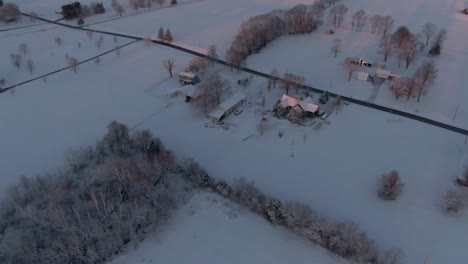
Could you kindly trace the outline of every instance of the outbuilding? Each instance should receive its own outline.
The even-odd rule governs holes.
[[[199,77],[194,73],[190,72],[181,72],[178,74],[179,78],[179,82],[183,85],[193,85],[199,83],[200,81]]]
[[[369,80],[369,73],[363,72],[357,72],[356,77],[358,80],[367,81]]]
[[[208,117],[218,121],[223,119],[239,108],[246,100],[246,96],[242,93],[241,92],[237,92],[232,96],[228,99],[217,106],[213,111],[208,114]]]
[[[193,85],[184,85],[180,90],[180,94],[184,95],[186,97],[185,102],[190,102],[197,99],[200,95],[199,95],[197,87]]]
[[[390,78],[391,72],[387,70],[377,69],[376,72],[376,77],[379,78],[386,80]]]

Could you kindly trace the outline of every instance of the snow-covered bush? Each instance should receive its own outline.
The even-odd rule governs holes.
[[[454,191],[449,191],[444,195],[443,202],[443,209],[448,212],[457,212],[461,209],[463,205],[463,201],[461,195],[458,193]]]
[[[382,176],[381,177],[379,183],[378,190],[378,196],[384,200],[395,200],[401,193],[403,189],[403,184],[400,179],[399,173],[393,170],[389,173]]]

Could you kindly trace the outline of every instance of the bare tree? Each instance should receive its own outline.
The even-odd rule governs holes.
[[[160,5],[161,9],[166,2],[166,0],[157,0],[157,3]]]
[[[118,4],[119,5],[115,6],[115,11],[118,15],[119,13],[119,16],[122,16],[123,13],[125,13],[125,9],[122,5]]]
[[[69,69],[74,71],[76,74],[78,66],[79,63],[77,59],[73,57],[69,57],[68,60],[68,65]]]
[[[149,36],[145,36],[143,40],[144,40],[144,43],[148,46],[152,43],[152,39],[151,36],[147,35]]]
[[[208,49],[207,55],[208,55],[212,63],[212,67],[214,67],[214,64],[215,62],[218,58],[219,57],[217,53],[217,49],[215,45],[210,45]]]
[[[222,79],[219,74],[213,74],[207,79],[208,85],[212,88],[210,89],[213,93],[213,95],[215,99],[215,104],[217,105],[221,103],[222,94],[223,94],[228,84],[228,82],[227,81]]]
[[[121,52],[121,47],[117,46],[114,51],[117,56],[120,56]]]
[[[364,10],[361,9],[361,10],[356,11],[352,16],[352,29],[354,29],[357,31],[362,31],[363,26],[364,28],[365,23],[367,20],[367,16]]]
[[[167,29],[164,36],[164,40],[168,42],[172,42],[174,39],[170,30],[171,29]]]
[[[339,39],[333,39],[332,44],[330,49],[332,53],[333,53],[336,58],[338,54],[339,53],[341,52],[341,40]]]
[[[393,170],[389,173],[382,176],[380,179],[378,191],[378,195],[384,200],[395,200],[401,193],[403,189],[403,184],[400,179],[399,173]]]
[[[164,40],[164,28],[162,27],[160,27],[158,31],[158,39],[162,41]]]
[[[443,28],[441,29],[440,29],[434,37],[434,39],[432,43],[432,49],[438,49],[438,52],[437,50],[436,55],[440,54],[440,50],[442,49],[443,43],[447,38],[447,30]]]
[[[20,68],[22,64],[22,55],[18,53],[11,53],[10,56],[10,60],[14,67],[15,66],[17,69],[21,69]]]
[[[102,39],[98,39],[96,42],[96,47],[99,49],[101,49],[103,44],[103,40]]]
[[[380,30],[381,25],[383,17],[380,15],[375,15],[370,18],[371,28],[371,33],[374,34],[378,33]]]
[[[175,64],[174,59],[166,59],[168,60],[163,60],[162,64],[165,69],[169,72],[170,78],[173,78],[173,70],[175,66]]]
[[[413,37],[413,35],[406,26],[400,26],[392,35],[392,39],[395,43],[396,48],[401,48],[404,42]]]
[[[23,55],[27,55],[29,50],[28,45],[25,43],[21,43],[20,45],[19,43],[18,49],[19,53],[21,53]]]
[[[418,92],[417,102],[419,102],[421,96],[427,89],[429,87],[433,84],[437,77],[437,71],[438,71],[435,65],[432,61],[426,61],[417,69],[414,75],[414,77],[416,84]]]
[[[353,72],[357,71],[359,68],[359,66],[355,65],[350,58],[347,58],[345,61],[340,64],[342,68],[344,68],[348,73],[348,81],[350,81],[352,76]]]
[[[388,33],[392,30],[394,25],[394,21],[392,17],[390,16],[384,16],[383,18],[382,16],[381,23],[380,32],[384,35],[382,36],[387,36]]]
[[[285,73],[283,76],[282,85],[286,92],[286,94],[289,94],[289,89],[295,87],[296,89],[296,94],[298,91],[299,87],[301,87],[302,86],[304,82],[304,78],[300,76],[290,73]]]
[[[414,60],[418,53],[418,46],[419,42],[417,41],[417,37],[413,35],[410,35],[407,39],[402,42],[400,47],[399,52],[400,57],[405,59],[406,64],[406,68],[408,68],[411,62]]]
[[[86,34],[89,39],[92,39],[93,35],[93,31],[86,31]]]
[[[170,4],[173,6],[177,4],[177,0],[171,0]]]
[[[345,5],[341,4],[339,5],[333,6],[330,11],[330,18],[331,22],[335,27],[339,27],[343,24],[345,15],[348,11],[348,9]]]
[[[263,136],[264,133],[267,125],[267,120],[265,116],[263,114],[262,116],[258,123],[257,124],[257,130],[260,134],[260,136]]]
[[[392,37],[387,36],[383,36],[380,41],[378,53],[383,55],[384,57],[384,61],[388,61],[387,60],[392,53],[394,48],[394,43],[391,38]]]
[[[29,58],[26,62],[26,67],[31,74],[34,72],[35,67],[33,61],[30,59]]]
[[[276,86],[276,83],[279,77],[279,74],[277,69],[275,68],[274,67],[270,74],[271,78],[271,80],[273,83],[273,88],[277,87]]]
[[[98,64],[101,62],[101,58],[100,57],[96,57],[94,60],[95,63]]]
[[[195,57],[197,58],[192,59],[189,63],[188,69],[191,71],[196,72],[203,70],[209,65],[209,61],[205,58],[199,57]]]
[[[407,96],[407,100],[411,96],[414,90],[415,84],[413,79],[404,77],[405,78],[399,78],[393,79],[390,85],[391,90],[394,94],[397,100],[400,96]]]
[[[423,27],[422,32],[425,37],[425,46],[428,46],[429,42],[436,32],[437,28],[434,24],[427,22],[429,23],[424,24]]]
[[[60,46],[62,45],[62,39],[60,37],[56,37],[55,39],[55,43]]]
[[[337,114],[341,111],[344,104],[344,101],[341,96],[338,95],[334,103],[335,113]]]

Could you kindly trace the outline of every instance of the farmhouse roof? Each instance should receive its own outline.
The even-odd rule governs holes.
[[[195,97],[197,93],[197,87],[193,85],[186,85],[181,88],[182,93],[187,96],[191,97]]]
[[[300,99],[284,94],[283,95],[281,101],[281,105],[285,108],[289,106],[290,107],[294,107],[300,103]]]

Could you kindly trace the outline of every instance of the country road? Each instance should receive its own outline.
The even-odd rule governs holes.
[[[334,93],[329,93],[329,95],[334,98],[339,96],[344,100],[361,106],[399,116],[414,120],[444,129],[466,136],[468,136],[468,130],[421,116],[407,112],[368,102],[350,97],[344,96]],[[273,78],[268,74],[248,68],[236,65],[221,59],[211,59],[208,55],[189,49],[166,42],[157,40],[152,40],[153,43],[170,48],[174,49],[196,56],[215,60],[216,63],[223,65],[248,73],[268,79]],[[143,40],[144,37],[106,31],[70,25],[39,17],[35,17],[39,20],[53,24],[77,30],[86,31],[90,31],[98,33],[126,38],[138,41],[139,40]],[[325,90],[306,85],[300,85],[300,87],[319,94],[325,92]],[[23,16],[29,17],[29,14],[22,13]],[[279,81],[283,81],[282,78],[278,78]]]

